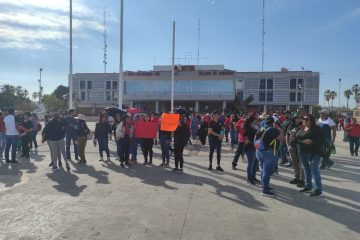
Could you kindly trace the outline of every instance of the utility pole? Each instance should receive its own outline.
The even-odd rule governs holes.
[[[262,27],[262,72],[264,72],[264,66],[265,50],[265,0],[263,0],[263,10]]]
[[[123,30],[124,12],[123,10],[124,6],[124,0],[121,0],[120,9],[120,15],[121,13],[120,20],[120,56],[119,75],[119,87],[118,106],[121,110],[122,109],[123,101],[123,89],[124,85],[123,72]]]
[[[72,109],[73,107],[73,84],[72,77],[73,71],[72,54],[72,0],[70,0],[70,55],[69,72],[69,109]]]
[[[171,77],[172,75],[171,82],[171,113],[174,113],[174,104],[175,82],[175,38],[176,24],[174,20],[173,22],[173,35],[172,52],[172,72]]]
[[[342,80],[343,79],[339,78],[339,90],[338,95],[339,99],[338,110],[338,116],[340,113],[340,109],[341,105],[340,107],[341,103],[341,91],[340,93],[341,89],[341,84]]]
[[[42,94],[43,90],[42,83],[42,77],[41,79],[43,68],[41,68],[39,69],[40,75],[40,77],[38,81],[39,83],[39,94],[38,92],[39,103],[38,105],[40,106],[42,99]]]

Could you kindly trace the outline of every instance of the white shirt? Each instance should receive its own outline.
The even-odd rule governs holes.
[[[9,115],[5,117],[4,120],[6,131],[6,135],[13,136],[19,135],[19,134],[16,128],[15,119],[14,115]]]
[[[336,127],[336,125],[334,121],[329,117],[326,119],[319,118],[318,123],[321,123],[329,125],[329,127],[334,128],[332,127]]]

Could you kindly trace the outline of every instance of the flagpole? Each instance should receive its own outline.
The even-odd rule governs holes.
[[[72,77],[73,71],[72,54],[72,0],[70,0],[70,47],[70,55],[69,72],[69,109],[72,109],[73,107],[73,84]]]
[[[172,53],[172,67],[171,90],[171,113],[174,113],[174,98],[175,78],[174,80],[175,76],[175,21],[173,21],[173,36]]]
[[[120,13],[121,13],[120,20],[120,56],[119,75],[119,87],[118,102],[118,106],[121,110],[122,109],[123,103],[123,90],[124,86],[123,73],[123,25],[124,17],[123,4],[124,4],[123,0],[121,0]]]

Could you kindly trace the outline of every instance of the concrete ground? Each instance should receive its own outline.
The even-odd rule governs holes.
[[[231,170],[231,162],[234,152],[225,144],[223,148],[222,164],[225,173],[208,172],[208,147],[197,145],[186,148],[184,174],[177,174],[158,167],[160,152],[158,145],[154,148],[155,156],[154,166],[145,166],[138,164],[128,169],[119,168],[119,162],[112,159],[112,164],[99,163],[97,151],[89,140],[86,150],[88,166],[78,166],[75,162],[71,162],[71,171],[52,172],[48,165],[50,161],[48,145],[41,144],[37,152],[32,152],[30,161],[21,159],[17,165],[5,165],[1,160],[0,171],[0,239],[155,239],[183,239],[276,240],[302,240],[306,239],[329,240],[360,240],[360,158],[349,156],[347,144],[338,137],[337,146],[337,153],[333,158],[336,163],[333,168],[322,172],[324,196],[319,198],[312,198],[305,194],[299,193],[296,187],[288,183],[293,177],[293,170],[285,167],[279,167],[279,175],[271,178],[271,186],[277,190],[277,196],[273,198],[263,197],[259,186],[251,186],[246,183],[246,163],[240,162],[238,171]],[[115,145],[111,141],[110,148],[115,152]],[[140,150],[139,162],[143,161]]]

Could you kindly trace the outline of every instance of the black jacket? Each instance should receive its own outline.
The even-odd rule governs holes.
[[[190,131],[186,123],[181,123],[177,128],[174,133],[174,145],[181,146],[185,146],[187,143],[190,136]]]

